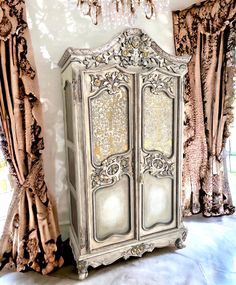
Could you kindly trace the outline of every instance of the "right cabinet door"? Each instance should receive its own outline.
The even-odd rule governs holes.
[[[177,227],[177,206],[178,176],[176,168],[176,160],[178,149],[178,144],[177,140],[178,132],[178,124],[177,120],[178,106],[178,77],[160,72],[157,69],[140,75],[140,103],[141,107],[140,118],[140,181],[139,187],[140,195],[140,234],[141,238],[150,235]]]

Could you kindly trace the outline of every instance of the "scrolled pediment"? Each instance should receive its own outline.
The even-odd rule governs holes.
[[[78,63],[82,69],[88,69],[100,67],[104,67],[104,65],[113,64],[124,68],[139,69],[144,71],[156,67],[160,68],[170,73],[179,74],[184,74],[187,70],[187,64],[190,58],[191,57],[179,57],[171,55],[167,53],[159,47],[155,41],[149,37],[146,33],[139,29],[127,29],[107,44],[99,48],[93,49],[80,49],[68,48],[65,52],[59,63],[61,67],[68,61],[74,61]]]

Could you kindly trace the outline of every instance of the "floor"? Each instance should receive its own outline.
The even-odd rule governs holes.
[[[97,269],[90,269],[88,279],[81,281],[76,280],[77,276],[72,266],[68,266],[47,276],[43,276],[34,272],[20,273],[0,273],[0,285],[30,285],[37,284],[49,285],[53,284],[60,285],[73,285],[77,284],[86,285],[236,285],[236,214],[230,216],[211,218],[204,218],[200,215],[184,219],[189,232],[185,243],[186,247],[180,250],[173,248],[168,248],[156,250],[154,252],[146,254],[141,258],[133,258],[126,261],[119,261],[114,264],[107,267],[101,267]],[[236,190],[236,175],[233,178],[232,192]]]

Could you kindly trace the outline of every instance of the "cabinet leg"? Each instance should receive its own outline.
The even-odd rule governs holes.
[[[184,243],[183,243],[185,240],[187,236],[187,230],[186,230],[182,233],[182,237],[178,238],[175,242],[175,244],[176,248],[181,249],[185,247]]]
[[[175,244],[176,248],[180,249],[184,248],[183,240],[180,238],[178,238],[175,242]]]
[[[81,261],[77,263],[78,276],[79,280],[84,280],[88,275],[88,263],[85,261]]]

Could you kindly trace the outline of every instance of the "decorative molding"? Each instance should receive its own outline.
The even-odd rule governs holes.
[[[116,71],[112,72],[109,72],[105,74],[105,76],[98,74],[95,75],[91,74],[89,75],[91,80],[90,84],[91,86],[91,90],[89,91],[93,92],[97,91],[102,88],[106,88],[108,91],[108,93],[112,95],[117,94],[120,84],[125,83],[129,83],[130,79],[130,76],[126,74]]]
[[[126,32],[125,32],[119,36],[119,45],[113,49],[113,56],[119,60],[119,65],[123,67],[132,66],[138,66],[145,67],[149,65],[150,64],[151,56],[152,53],[150,49],[151,43],[151,39],[145,33],[141,33],[138,35],[131,35],[128,31]]]
[[[102,47],[95,49],[78,49],[68,48],[59,62],[60,67],[64,66],[68,60],[77,62],[84,69],[94,68],[113,63],[125,68],[129,66],[134,67],[138,67],[144,70],[148,70],[154,67],[157,67],[172,73],[182,75],[187,72],[187,64],[190,58],[189,56],[183,57],[176,57],[165,52],[145,33],[139,29],[127,29],[108,44]]]
[[[126,251],[122,254],[124,259],[127,259],[132,256],[140,257],[146,252],[152,252],[154,250],[155,246],[153,243],[149,244],[145,244],[143,243],[132,247],[128,250]]]
[[[92,186],[92,188],[96,188],[100,186],[110,185],[120,180],[120,177],[124,174],[130,174],[131,166],[131,162],[129,157],[121,156],[114,156],[116,157],[111,157],[103,161],[101,166],[94,169],[94,170],[91,176]]]
[[[156,153],[151,153],[145,156],[144,155],[144,160],[143,173],[146,172],[148,172],[153,176],[158,178],[163,177],[173,177],[174,169],[174,162],[166,157],[163,153],[159,152],[154,152]]]
[[[153,94],[157,94],[161,91],[163,91],[167,92],[168,95],[173,98],[175,95],[174,91],[176,86],[176,81],[174,77],[161,74],[162,73],[148,73],[150,74],[142,75],[143,83],[146,84],[150,84],[150,89]]]
[[[160,237],[155,240],[151,239],[144,242],[139,241],[139,243],[129,247],[124,250],[121,247],[111,251],[103,252],[94,256],[92,256],[87,259],[83,260],[79,260],[75,257],[77,264],[79,279],[82,280],[86,278],[87,274],[87,269],[89,265],[95,268],[102,265],[108,265],[122,258],[127,259],[131,257],[142,257],[143,254],[147,252],[152,252],[156,248],[161,248],[173,244],[178,248],[184,247],[183,242],[186,238],[187,233],[187,229],[185,227],[181,226],[177,231],[164,237],[160,241]],[[73,250],[73,244],[72,247]]]

